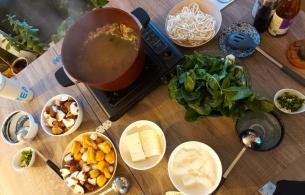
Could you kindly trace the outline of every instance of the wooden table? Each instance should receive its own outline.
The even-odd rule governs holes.
[[[167,97],[167,86],[160,86],[146,97],[114,124],[107,134],[113,140],[117,147],[121,133],[127,125],[137,120],[144,119],[153,121],[160,125],[164,131],[167,141],[167,150],[164,158],[158,166],[148,171],[137,171],[129,168],[119,159],[118,173],[127,176],[131,182],[130,194],[163,194],[167,191],[174,190],[167,173],[167,162],[170,154],[176,146],[183,142],[193,140],[208,144],[217,152],[222,162],[224,171],[242,146],[234,131],[234,122],[228,118],[206,118],[193,123],[188,123],[183,120],[184,109]],[[61,42],[54,47],[50,49],[17,76],[18,81],[32,88],[35,93],[35,98],[30,104],[20,104],[0,98],[0,122],[2,123],[5,116],[15,110],[20,109],[33,114],[37,122],[39,122],[41,109],[48,99],[58,94],[63,93],[71,94],[83,103],[85,114],[84,120],[79,130],[68,136],[57,138],[49,136],[40,128],[37,137],[33,140],[32,144],[49,158],[59,165],[65,147],[72,138],[83,132],[92,131],[107,118],[85,85],[81,84],[67,88],[60,87],[54,79],[54,72],[61,66],[52,64],[53,58],[60,53]],[[305,180],[305,127],[303,120],[305,114],[293,115],[286,115],[277,113],[284,124],[286,132],[283,142],[279,147],[269,152],[247,152],[234,169],[219,193],[224,195],[253,194],[269,180],[275,182],[281,179]],[[21,194],[44,195],[72,194],[62,181],[49,169],[41,159],[37,158],[33,168],[23,172],[18,173],[14,171],[11,164],[13,156],[22,146],[10,146],[0,141],[1,154],[0,163],[0,195],[17,195]],[[242,60],[251,75],[252,87],[258,94],[271,98],[277,90],[288,87],[297,89],[305,94],[305,88],[283,73],[259,53]],[[283,63],[288,64],[285,55],[288,44],[295,40],[305,38],[305,15],[302,11],[295,21],[288,35],[281,38],[273,38],[266,33],[262,35],[262,43],[261,47]],[[165,16],[178,0],[158,0],[153,1],[131,0],[113,0],[108,5],[129,11],[140,6],[146,9],[154,21],[163,29]],[[223,24],[222,28],[230,24],[234,21],[242,20],[250,22],[253,20],[250,15],[253,2],[249,0],[237,0],[222,11],[223,17]],[[217,38],[206,45],[195,50],[212,50],[217,49]],[[304,75],[303,71],[297,71]],[[185,50],[186,53],[192,50]]]

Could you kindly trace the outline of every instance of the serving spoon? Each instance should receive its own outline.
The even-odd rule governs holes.
[[[224,183],[229,174],[232,170],[236,164],[240,159],[248,148],[252,149],[256,149],[260,147],[262,145],[262,141],[261,137],[257,135],[257,134],[254,130],[250,129],[248,129],[244,131],[243,132],[240,136],[243,144],[244,144],[244,146],[229,166],[224,173],[220,182],[220,183],[217,188],[214,192],[214,194],[217,192]]]
[[[29,146],[35,150],[35,151],[46,163],[62,180],[63,178],[61,174],[60,169],[53,161],[52,161],[48,159],[41,153],[30,144],[30,142],[29,142],[25,139],[25,135],[26,136],[28,132],[28,128],[24,128],[20,129],[17,133],[17,139],[19,142],[22,141],[24,142]]]
[[[118,176],[113,180],[112,184],[111,188],[110,188],[103,192],[98,195],[104,195],[112,191],[113,191],[120,194],[125,194],[127,193],[129,188],[129,184],[128,180],[124,177],[120,176]]]
[[[276,60],[260,48],[248,34],[240,32],[230,34],[227,38],[227,42],[230,47],[234,49],[238,49],[242,50],[243,49],[249,49],[247,48],[255,49],[259,52],[274,64],[284,72],[291,77],[304,86],[305,86],[305,79],[298,74],[287,66],[285,66]]]

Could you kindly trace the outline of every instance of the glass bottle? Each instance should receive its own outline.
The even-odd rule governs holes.
[[[283,35],[287,33],[290,25],[292,23],[292,19],[297,15],[300,10],[301,6],[301,0],[282,0],[280,3],[273,16],[271,22],[269,26],[268,31],[272,36],[278,36]]]
[[[271,19],[277,4],[278,0],[260,0],[259,2],[258,0],[257,10],[254,21],[254,26],[257,30],[260,34],[261,33],[265,32],[268,28]]]

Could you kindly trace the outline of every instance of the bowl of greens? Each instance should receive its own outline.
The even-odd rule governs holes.
[[[274,99],[275,106],[281,111],[288,114],[296,114],[301,113],[305,111],[305,97],[303,94],[296,90],[292,89],[281,89],[275,94]]]
[[[32,166],[35,160],[35,152],[33,148],[29,147],[26,147],[18,151],[14,157],[13,162],[13,166],[16,171],[22,171]]]
[[[177,66],[177,75],[169,82],[168,89],[170,98],[175,100],[180,104],[184,106],[186,110],[185,115],[185,120],[190,121],[196,121],[199,117],[218,116],[222,116],[231,117],[235,119],[240,118],[246,111],[251,110],[257,112],[268,112],[272,111],[274,107],[273,102],[264,97],[258,96],[248,87],[248,82],[246,72],[244,67],[237,65],[234,55],[223,56],[219,56],[195,52],[196,53],[187,56],[183,64]]]

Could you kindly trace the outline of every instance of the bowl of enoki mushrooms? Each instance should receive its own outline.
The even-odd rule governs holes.
[[[196,47],[205,44],[215,37],[219,30],[221,26],[222,20],[222,16],[220,10],[215,5],[212,0],[183,0],[174,6],[170,11],[167,17],[165,25],[166,31],[169,37],[178,45],[185,47]]]

